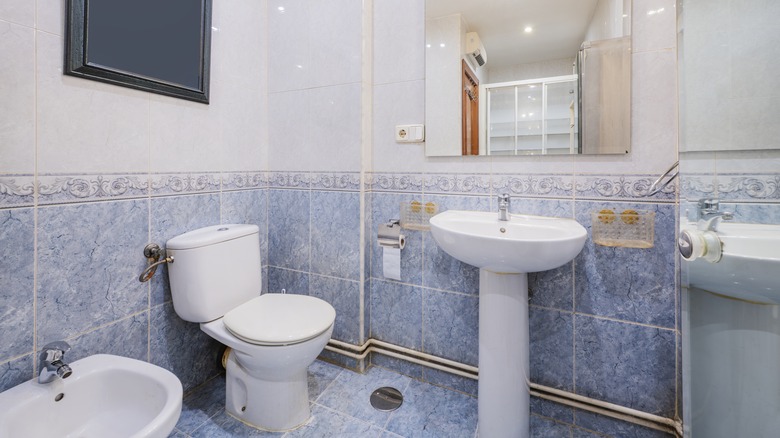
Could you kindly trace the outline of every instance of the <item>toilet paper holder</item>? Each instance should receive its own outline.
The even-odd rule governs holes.
[[[378,242],[381,247],[403,249],[405,246],[405,236],[401,232],[400,219],[392,219],[387,222],[378,226],[377,236]]]

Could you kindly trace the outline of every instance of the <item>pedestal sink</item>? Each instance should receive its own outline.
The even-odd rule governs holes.
[[[499,221],[497,213],[449,210],[430,218],[432,236],[442,250],[460,261],[480,268],[479,333],[479,383],[478,416],[480,436],[490,438],[516,438],[529,436],[529,342],[527,273],[554,269],[574,259],[583,247],[587,236],[585,228],[572,219],[522,215],[512,215],[508,221]]]

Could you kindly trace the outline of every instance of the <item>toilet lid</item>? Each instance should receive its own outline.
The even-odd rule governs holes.
[[[231,310],[224,315],[223,322],[226,328],[235,336],[249,343],[263,345],[284,345],[302,342],[315,337],[328,330],[334,322],[336,314],[334,308],[327,302],[318,298],[304,295],[290,294],[264,294],[249,301]]]

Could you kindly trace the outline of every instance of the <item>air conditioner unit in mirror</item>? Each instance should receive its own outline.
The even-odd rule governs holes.
[[[479,66],[485,65],[487,58],[485,48],[482,43],[479,36],[476,32],[467,32],[466,35],[466,54],[474,59]]]

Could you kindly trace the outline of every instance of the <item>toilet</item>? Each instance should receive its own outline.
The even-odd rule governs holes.
[[[336,312],[329,303],[314,297],[292,294],[260,294],[262,285],[259,228],[255,225],[230,224],[207,227],[187,232],[169,240],[166,245],[167,256],[174,258],[168,269],[173,303],[176,313],[184,320],[198,323],[205,333],[232,349],[226,365],[226,409],[229,414],[244,422],[263,430],[284,431],[294,429],[307,421],[310,416],[307,379],[307,369],[323,349],[332,335]]]

